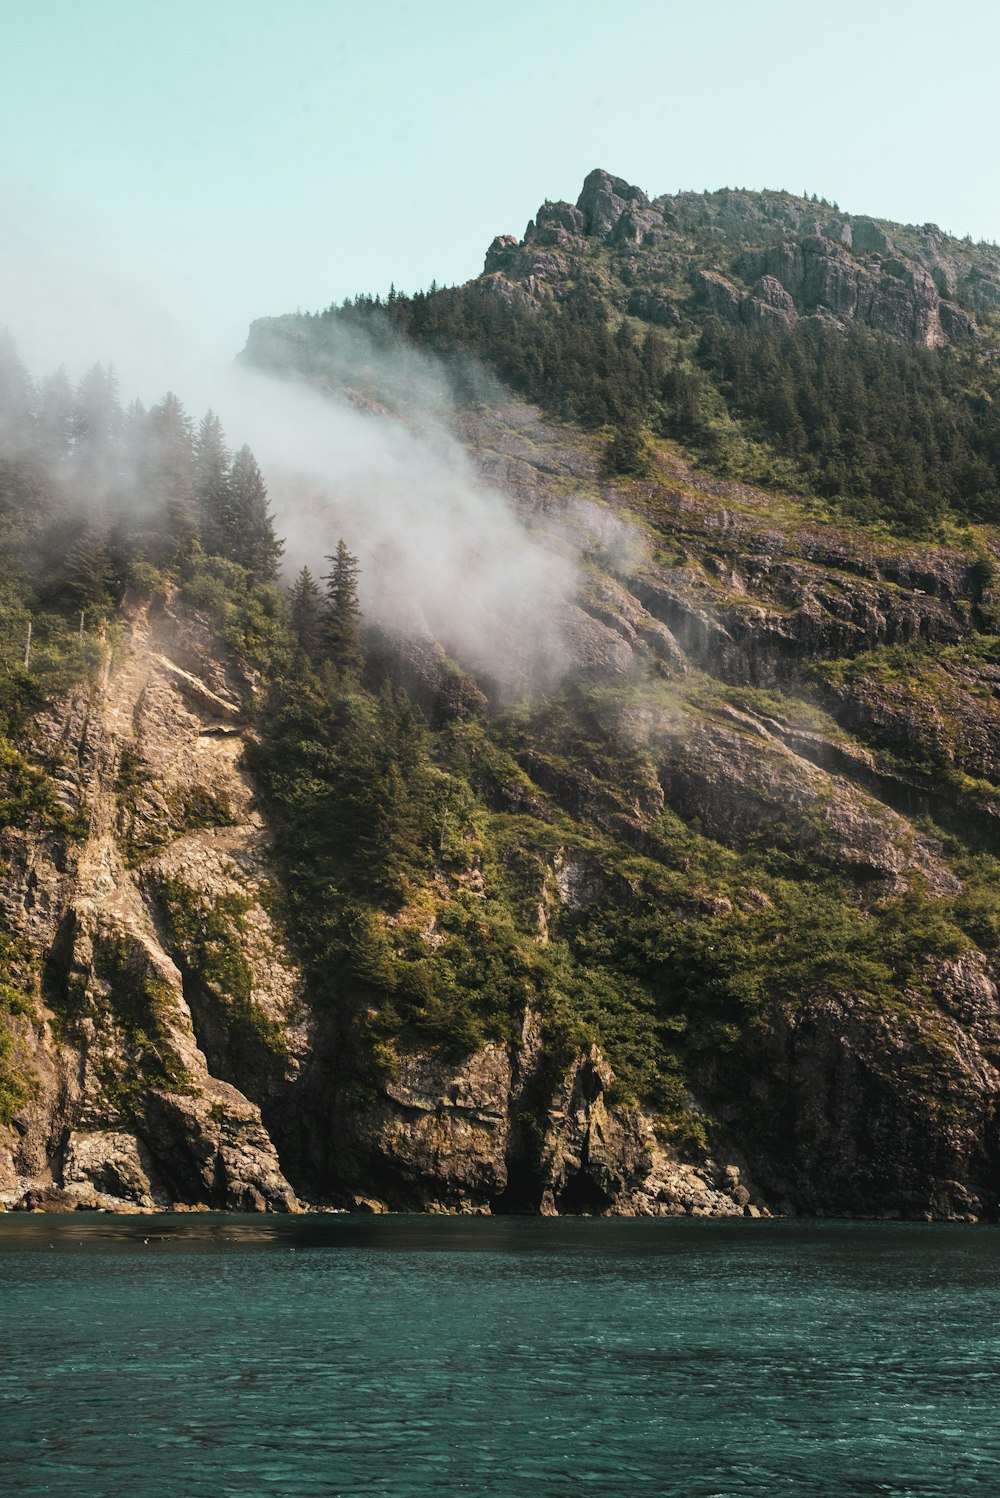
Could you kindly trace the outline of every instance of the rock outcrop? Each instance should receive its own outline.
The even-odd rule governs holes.
[[[241,763],[240,695],[248,687],[194,614],[169,606],[153,612],[131,605],[126,647],[93,688],[76,692],[38,721],[39,744],[61,768],[61,796],[88,829],[68,858],[55,837],[8,831],[0,896],[5,923],[45,958],[38,1016],[21,1024],[20,1040],[36,1091],[0,1138],[0,1206],[33,1209],[296,1211],[313,1201],[361,1210],[664,1212],[742,1213],[747,1201],[714,1165],[684,1164],[655,1141],[652,1123],[634,1107],[608,1102],[614,1073],[593,1047],[553,1072],[536,1019],[528,1012],[517,1046],[487,1045],[462,1061],[399,1047],[366,1104],[332,1061],[343,1040],[307,1010],[299,970],[267,908],[272,868],[267,834]],[[526,1109],[540,1120],[525,1133]]]
[[[940,964],[897,1010],[855,995],[776,1006],[743,1046],[703,1062],[694,1083],[729,1131],[729,1147],[675,1146],[656,1118],[620,1096],[610,1063],[593,1044],[553,1055],[538,1016],[526,1008],[518,1037],[455,1055],[395,1040],[373,1073],[333,1014],[314,1011],[267,894],[280,878],[241,758],[251,677],[188,608],[127,606],[127,644],[96,683],[47,708],[34,726],[67,811],[86,819],[86,834],[69,847],[54,833],[6,832],[0,892],[4,920],[44,960],[37,1018],[17,1021],[36,1091],[2,1137],[0,1199],[7,1207],[161,1209],[175,1206],[290,1211],[307,1204],[364,1210],[749,1215],[780,1211],[995,1217],[1000,1160],[993,1122],[1000,1087],[1000,1005],[991,961],[973,950]],[[615,536],[581,511],[597,555],[616,558],[619,577],[595,568],[564,623],[577,673],[607,682],[656,672],[683,691],[637,710],[627,732],[654,768],[622,767],[610,794],[587,764],[525,758],[532,794],[639,849],[667,806],[731,848],[759,841],[807,855],[869,900],[904,896],[915,877],[934,899],[953,899],[963,887],[937,841],[905,818],[913,809],[982,832],[999,813],[981,802],[983,777],[1000,779],[996,666],[967,647],[983,594],[975,563],[946,548],[874,545],[847,531],[792,529],[768,519],[768,496],[697,476],[678,463],[652,486],[678,555],[671,566],[654,562],[621,519]],[[561,530],[566,523],[559,474],[574,466],[579,484],[604,485],[594,461],[533,413],[511,407],[503,419],[470,416],[467,437],[486,467],[516,481],[519,499]],[[486,699],[431,640],[383,647],[431,715],[447,722],[486,712]],[[608,897],[608,873],[579,847],[554,850],[538,894],[538,941],[545,944],[556,909],[575,914]],[[698,698],[705,675],[751,693],[789,683],[809,659],[841,729],[793,722],[776,698]],[[927,688],[885,679],[880,649],[925,640]],[[896,765],[891,753],[924,742],[934,764],[947,755],[980,780],[950,784]],[[628,906],[625,878],[611,895]]]
[[[641,189],[599,168],[588,174],[576,205],[545,202],[520,241],[513,234],[496,238],[487,254],[485,271],[491,291],[511,299],[518,289],[531,301],[570,294],[576,273],[589,267],[595,248],[610,254],[611,288],[620,283],[619,305],[633,316],[667,326],[683,318],[679,283],[687,281],[689,312],[710,311],[734,323],[777,322],[790,328],[802,317],[819,315],[841,327],[855,321],[896,338],[930,346],[973,342],[980,337],[975,314],[1000,306],[1000,251],[945,238],[935,226],[892,226],[864,216],[822,216],[813,204],[782,193],[683,193],[650,201]]]
[[[23,1036],[37,1089],[0,1150],[0,1202],[150,1208],[182,1203],[238,1210],[294,1210],[297,1205],[256,1102],[209,1065],[212,1036],[206,1013],[214,996],[226,1034],[246,1019],[230,995],[186,970],[182,945],[170,939],[170,901],[215,903],[239,891],[242,958],[253,973],[253,1019],[269,1015],[283,1035],[281,1069],[291,1076],[301,1035],[301,983],[258,898],[265,869],[263,828],[237,761],[241,745],[236,702],[196,625],[165,617],[151,623],[141,611],[130,620],[131,644],[93,688],[76,693],[37,723],[41,746],[62,768],[61,794],[88,829],[68,858],[56,838],[9,831],[5,836],[8,865],[0,886],[3,920],[44,959],[41,1016]],[[197,676],[160,649],[179,633],[187,645],[186,663],[212,664]]]

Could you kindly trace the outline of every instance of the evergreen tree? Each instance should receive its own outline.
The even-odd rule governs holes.
[[[331,572],[325,578],[327,585],[327,607],[325,630],[330,657],[336,669],[343,675],[359,675],[364,665],[364,654],[360,626],[361,611],[358,599],[357,580],[360,570],[357,558],[347,548],[345,541],[341,537],[335,554],[326,558],[331,564]]]
[[[394,900],[402,899],[413,876],[426,862],[430,838],[430,796],[431,762],[426,724],[404,694],[387,685],[377,698],[350,699],[338,742],[335,827],[340,845],[351,849],[351,883],[358,892]]]
[[[108,604],[114,581],[114,566],[104,537],[93,528],[84,531],[66,554],[62,568],[62,591],[72,602],[74,607],[82,609],[102,608]]]
[[[119,477],[119,441],[122,429],[122,414],[117,395],[117,383],[112,367],[97,364],[80,381],[75,394],[72,416],[73,462],[76,480],[92,503],[102,506],[110,496]]]
[[[629,423],[617,428],[607,445],[605,456],[606,467],[611,474],[639,477],[647,476],[651,470],[649,445],[638,425]]]
[[[204,546],[209,553],[227,555],[227,545],[233,530],[233,506],[230,470],[232,462],[221,423],[210,409],[201,421],[194,443],[193,488],[196,510]]]
[[[324,619],[322,594],[308,567],[303,566],[290,592],[290,616],[292,628],[300,646],[310,659],[316,659],[321,651],[324,637]]]
[[[259,468],[249,447],[245,444],[234,457],[229,476],[231,519],[224,541],[223,554],[245,567],[261,580],[270,582],[275,578],[284,546],[275,533],[272,516],[268,508],[266,487]]]
[[[158,535],[153,560],[160,562],[181,562],[189,558],[198,538],[194,499],[194,456],[191,424],[179,399],[170,391],[149,413],[147,420],[146,473],[149,497],[153,507],[153,532]]]
[[[74,427],[74,408],[73,391],[63,365],[58,370],[43,379],[39,385],[36,412],[36,443],[39,454],[47,464],[58,469],[70,456]]]

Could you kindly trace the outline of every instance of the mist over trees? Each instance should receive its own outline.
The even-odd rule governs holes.
[[[953,961],[975,937],[996,948],[998,862],[977,856],[966,895],[933,898],[919,881],[904,890],[885,881],[863,908],[854,875],[839,876],[840,842],[810,800],[758,839],[703,830],[701,815],[657,795],[671,781],[663,743],[631,736],[634,721],[721,726],[748,713],[795,725],[827,722],[813,698],[768,693],[649,655],[636,678],[580,674],[523,703],[492,699],[435,637],[398,639],[361,618],[358,558],[344,537],[314,575],[304,566],[287,593],[275,586],[282,545],[273,528],[263,476],[249,447],[234,453],[214,412],[194,421],[170,392],[152,407],[123,406],[112,370],[98,365],[74,386],[62,370],[33,384],[9,342],[0,351],[0,826],[23,828],[33,817],[78,843],[87,837],[86,808],[67,809],[32,740],[31,719],[104,676],[131,648],[126,624],[147,601],[155,651],[158,607],[214,644],[220,666],[237,668],[248,722],[244,758],[274,841],[276,912],[305,977],[308,1000],[340,1036],[366,1096],[385,1079],[397,1042],[460,1057],[487,1040],[516,1045],[527,1012],[539,1017],[550,1056],[569,1056],[596,1043],[615,1071],[621,1096],[654,1111],[664,1139],[704,1150],[715,1122],[694,1103],[697,1078],[743,1072],[740,1046],[755,1043],[776,1003],[832,1005],[846,992],[881,1014],[909,1002],[927,963]],[[962,453],[961,405],[944,363],[859,336],[859,364],[845,338],[825,363],[821,335],[804,334],[796,381],[768,365],[776,334],[743,349],[740,330],[707,326],[695,344],[611,324],[606,307],[586,298],[574,309],[542,310],[524,336],[502,307],[468,311],[469,347],[497,320],[497,358],[509,359],[518,380],[589,425],[610,426],[605,466],[627,482],[655,472],[659,456],[648,432],[666,424],[719,466],[745,464],[747,452],[805,465],[836,449],[855,496],[883,464],[885,489],[870,492],[902,524],[899,485],[948,440]],[[409,300],[395,296],[390,315],[373,305],[344,310],[392,342]],[[418,303],[445,346],[452,335],[460,378],[470,371],[445,303]],[[906,382],[930,412],[920,444],[911,444],[900,389]],[[557,877],[574,861],[592,883],[593,899],[562,901]],[[851,414],[836,437],[829,416],[842,398]],[[128,776],[149,773],[137,743]],[[716,787],[718,758],[694,773]],[[916,525],[931,514],[914,485]],[[992,420],[985,410],[974,441],[985,444]],[[609,569],[602,599],[620,591]],[[758,420],[773,438],[748,437]],[[849,382],[843,398],[822,382]],[[944,752],[927,774],[943,776]]]
[[[123,406],[113,368],[96,364],[73,386],[63,368],[33,383],[9,337],[0,335],[0,588],[10,636],[5,655],[14,658],[27,616],[68,611],[94,620],[110,613],[136,569],[160,569],[182,580],[206,558],[220,558],[245,570],[253,582],[275,582],[283,546],[275,531],[262,474],[248,446],[231,456],[219,419],[209,411],[197,426],[171,391],[148,410],[138,401]],[[45,617],[38,617],[38,645],[46,633]]]
[[[469,361],[480,360],[506,383],[556,416],[593,428],[612,427],[607,466],[614,472],[639,477],[642,469],[640,427],[680,441],[707,466],[725,476],[790,488],[832,502],[857,522],[883,522],[904,533],[922,534],[949,513],[962,520],[1000,521],[1000,404],[991,372],[975,347],[928,348],[855,324],[844,330],[807,318],[791,329],[774,322],[741,327],[710,314],[667,328],[616,315],[600,277],[582,270],[566,296],[532,303],[486,295],[478,283],[381,298],[363,295],[302,321],[310,342],[319,347],[330,326],[362,326],[383,345],[400,338],[444,356],[457,400],[476,399]]]

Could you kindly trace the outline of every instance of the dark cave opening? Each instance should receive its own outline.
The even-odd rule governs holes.
[[[612,1199],[594,1180],[588,1169],[583,1167],[575,1174],[570,1176],[556,1200],[556,1205],[559,1212],[569,1214],[591,1215],[603,1213],[612,1205]]]
[[[536,1162],[525,1153],[509,1158],[507,1162],[507,1179],[505,1187],[491,1202],[491,1209],[494,1214],[505,1215],[536,1215],[539,1211],[543,1188],[540,1180]]]

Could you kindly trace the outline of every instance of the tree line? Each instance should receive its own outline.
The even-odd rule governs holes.
[[[903,532],[922,534],[948,513],[964,520],[1000,521],[1000,400],[995,361],[977,348],[927,348],[854,324],[845,329],[806,318],[792,328],[768,321],[745,328],[691,306],[676,328],[660,327],[622,314],[600,282],[583,267],[565,297],[534,302],[522,296],[502,297],[480,282],[387,298],[360,296],[306,320],[311,340],[318,347],[340,324],[361,325],[382,345],[401,337],[444,357],[459,402],[477,399],[474,360],[485,364],[508,385],[555,416],[594,429],[611,427],[610,468],[639,476],[646,466],[635,436],[643,429],[683,442],[701,462],[726,476],[793,487],[831,501],[860,522],[881,521]]]
[[[42,603],[93,608],[112,602],[136,562],[169,569],[189,568],[199,555],[224,557],[263,582],[275,580],[284,545],[276,534],[262,473],[248,445],[232,454],[219,419],[211,410],[196,424],[172,392],[148,409],[136,400],[123,408],[111,366],[94,365],[74,386],[63,368],[35,383],[29,377],[10,338],[0,339],[0,513],[7,574],[33,586]]]

